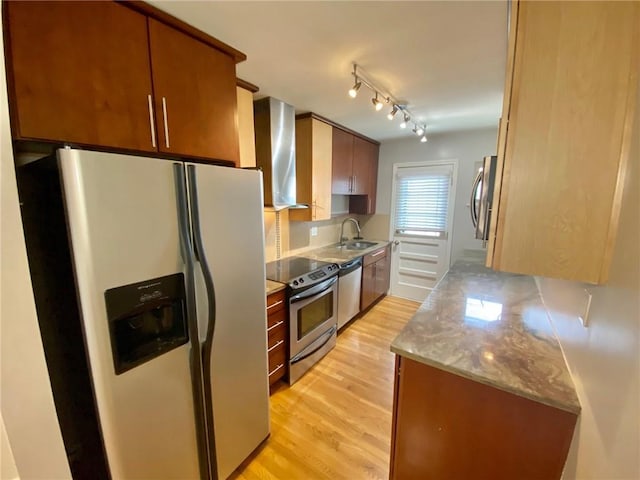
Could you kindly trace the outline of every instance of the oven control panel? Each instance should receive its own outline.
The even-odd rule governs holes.
[[[290,286],[294,289],[299,289],[311,286],[321,282],[337,274],[339,270],[339,266],[336,264],[328,264],[318,269],[303,275],[291,281]]]

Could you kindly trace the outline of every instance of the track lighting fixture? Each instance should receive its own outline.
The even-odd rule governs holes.
[[[361,82],[359,81],[357,77],[356,76],[356,81],[352,88],[348,92],[350,97],[352,98],[356,98],[358,90],[359,90],[361,86]]]
[[[399,111],[402,115],[402,120],[399,126],[404,129],[411,123],[414,125],[412,130],[420,139],[422,143],[427,142],[425,131],[426,125],[418,123],[413,115],[406,106],[406,102],[400,101],[384,89],[380,89],[367,79],[367,76],[362,74],[361,70],[358,72],[358,66],[354,62],[353,67],[354,86],[349,90],[350,97],[355,98],[359,89],[364,84],[374,95],[371,100],[374,106],[376,111],[380,111],[384,106],[383,102],[391,105],[391,109],[387,115],[388,120],[393,120]]]
[[[387,114],[387,118],[392,121],[398,111],[398,109],[397,105],[394,104],[392,109],[388,115]]]
[[[375,92],[375,96],[376,97],[372,98],[372,102],[376,111],[380,111],[383,107],[383,105],[378,98],[378,92]]]

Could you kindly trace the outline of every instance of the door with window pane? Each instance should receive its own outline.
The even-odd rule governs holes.
[[[419,164],[395,164],[394,169],[394,176],[391,223],[394,253],[392,257],[391,280],[391,294],[422,302],[449,268],[451,237],[456,169],[456,161],[446,162],[427,162]]]

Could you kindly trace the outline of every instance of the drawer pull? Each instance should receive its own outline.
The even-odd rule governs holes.
[[[375,253],[371,254],[371,257],[375,257],[384,253],[385,252],[384,248],[383,250],[381,250]]]
[[[278,305],[282,304],[284,300],[280,300],[272,304],[267,307],[267,310],[269,310],[273,308]]]
[[[269,372],[268,376],[270,377],[282,368],[284,367],[284,364],[279,364],[273,371]]]
[[[279,340],[277,343],[268,349],[268,353],[275,349],[284,343],[284,340]]]
[[[267,332],[269,332],[274,329],[283,324],[285,322],[282,320],[280,321],[278,321],[278,322],[267,329]]]

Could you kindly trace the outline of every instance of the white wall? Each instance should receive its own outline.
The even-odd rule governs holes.
[[[640,479],[640,117],[640,94],[636,108],[636,124],[624,194],[618,235],[608,284],[596,287],[566,281],[538,278],[540,288],[561,344],[577,390],[582,410],[565,470],[564,479]],[[587,329],[582,326],[578,317],[584,302],[582,294],[585,287],[593,296]]]
[[[35,309],[20,215],[9,127],[5,72],[5,63],[3,58],[0,68],[0,177],[1,183],[0,263],[1,267],[0,286],[0,400],[1,415],[7,436],[1,436],[2,468],[3,479],[6,473],[15,478],[14,464],[21,479],[54,479],[71,478],[53,401]],[[2,35],[0,30],[0,51],[3,51]]]
[[[497,141],[497,125],[496,128],[489,128],[430,135],[428,143],[421,143],[418,138],[401,139],[381,143],[379,162],[377,192],[376,215],[364,221],[364,237],[389,239],[389,217],[391,206],[392,176],[394,163],[419,162],[434,160],[458,159],[458,173],[452,236],[451,263],[461,257],[465,249],[482,249],[481,241],[475,240],[470,218],[468,204],[475,171],[475,164],[485,156],[495,154]]]

